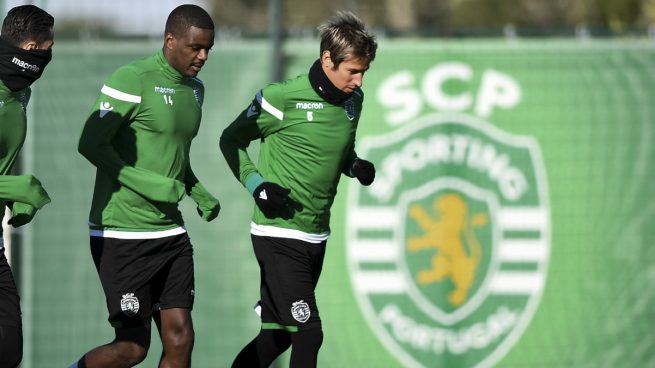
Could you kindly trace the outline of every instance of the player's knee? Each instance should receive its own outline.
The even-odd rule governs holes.
[[[116,329],[116,337],[113,343],[117,353],[121,358],[133,365],[137,364],[145,359],[150,345],[150,328],[143,326],[141,327]]]
[[[138,344],[132,341],[115,341],[114,343],[117,352],[119,356],[119,361],[127,363],[131,366],[135,365],[143,361],[147,357],[148,348]]]
[[[313,351],[318,352],[322,344],[324,335],[321,328],[311,328],[313,329],[302,330],[292,334],[291,337],[291,341],[294,348],[297,346],[302,346],[302,348],[309,351]]]
[[[323,338],[323,333],[321,328],[314,328],[312,329],[302,330],[292,334],[292,350],[289,367],[292,368],[315,368],[317,365],[318,352],[322,344]]]
[[[189,325],[184,325],[177,328],[167,330],[162,332],[162,336],[165,341],[164,342],[165,348],[177,350],[190,350],[194,343],[195,335],[193,328]]]

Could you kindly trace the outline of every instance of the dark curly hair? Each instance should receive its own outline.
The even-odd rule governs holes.
[[[165,27],[165,33],[170,33],[174,36],[179,36],[188,30],[192,26],[199,28],[214,30],[214,24],[209,14],[202,8],[196,5],[188,4],[181,5],[176,8],[169,14]]]
[[[53,38],[54,17],[39,7],[32,5],[23,5],[12,8],[7,14],[3,22],[0,37],[7,42],[17,46],[27,41],[33,41],[40,44]]]

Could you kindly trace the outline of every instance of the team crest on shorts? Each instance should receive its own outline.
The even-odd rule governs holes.
[[[351,280],[359,305],[373,332],[381,342],[405,367],[489,367],[499,361],[520,338],[535,313],[546,281],[550,244],[550,214],[545,170],[538,143],[531,137],[512,135],[485,121],[464,114],[432,114],[385,135],[365,138],[358,144],[358,153],[378,167],[374,183],[368,188],[355,183],[350,184],[346,224],[347,255]]]
[[[294,319],[301,323],[305,323],[309,318],[311,314],[308,304],[302,300],[298,300],[300,301],[293,302],[291,309],[291,313]]]
[[[139,302],[138,298],[134,296],[134,293],[129,293],[122,295],[121,304],[121,309],[125,315],[131,317],[137,314],[139,310]]]

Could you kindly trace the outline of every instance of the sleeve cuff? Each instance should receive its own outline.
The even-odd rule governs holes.
[[[251,195],[253,195],[254,191],[259,185],[265,181],[263,177],[258,173],[253,173],[255,174],[252,174],[246,179],[245,186],[248,191]]]

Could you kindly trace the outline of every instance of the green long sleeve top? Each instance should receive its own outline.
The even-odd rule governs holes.
[[[200,205],[219,202],[207,192],[194,175],[189,162],[189,154],[192,141],[199,129],[204,91],[203,85],[199,79],[185,77],[169,65],[163,54],[160,50],[153,55],[126,65],[115,71],[104,84],[87,120],[80,138],[78,150],[97,168],[95,184],[89,220],[92,235],[105,236],[109,231],[117,237],[138,238],[158,237],[149,234],[170,230],[183,231],[183,220],[177,204],[186,192]]]
[[[17,92],[12,91],[0,81],[0,221],[2,221],[5,211],[5,206],[20,203],[31,206],[33,210],[39,209],[50,201],[50,199],[38,180],[31,175],[10,175],[13,166],[25,140],[27,129],[26,110],[31,94],[31,88],[26,88]],[[0,249],[3,249],[2,236],[2,228],[0,228]]]
[[[312,242],[316,242],[327,239],[329,233],[330,210],[337,192],[337,186],[342,173],[350,176],[349,169],[356,155],[354,150],[356,131],[362,107],[363,93],[359,89],[345,100],[335,104],[328,102],[316,93],[310,82],[309,74],[304,74],[290,80],[270,85],[258,92],[251,105],[240,114],[223,132],[220,142],[221,149],[233,173],[251,194],[258,185],[264,181],[274,182],[291,190],[290,196],[292,212],[289,216],[268,218],[255,206],[251,229],[252,234],[294,238]],[[260,151],[257,166],[249,157],[247,148],[252,140],[261,139]]]

